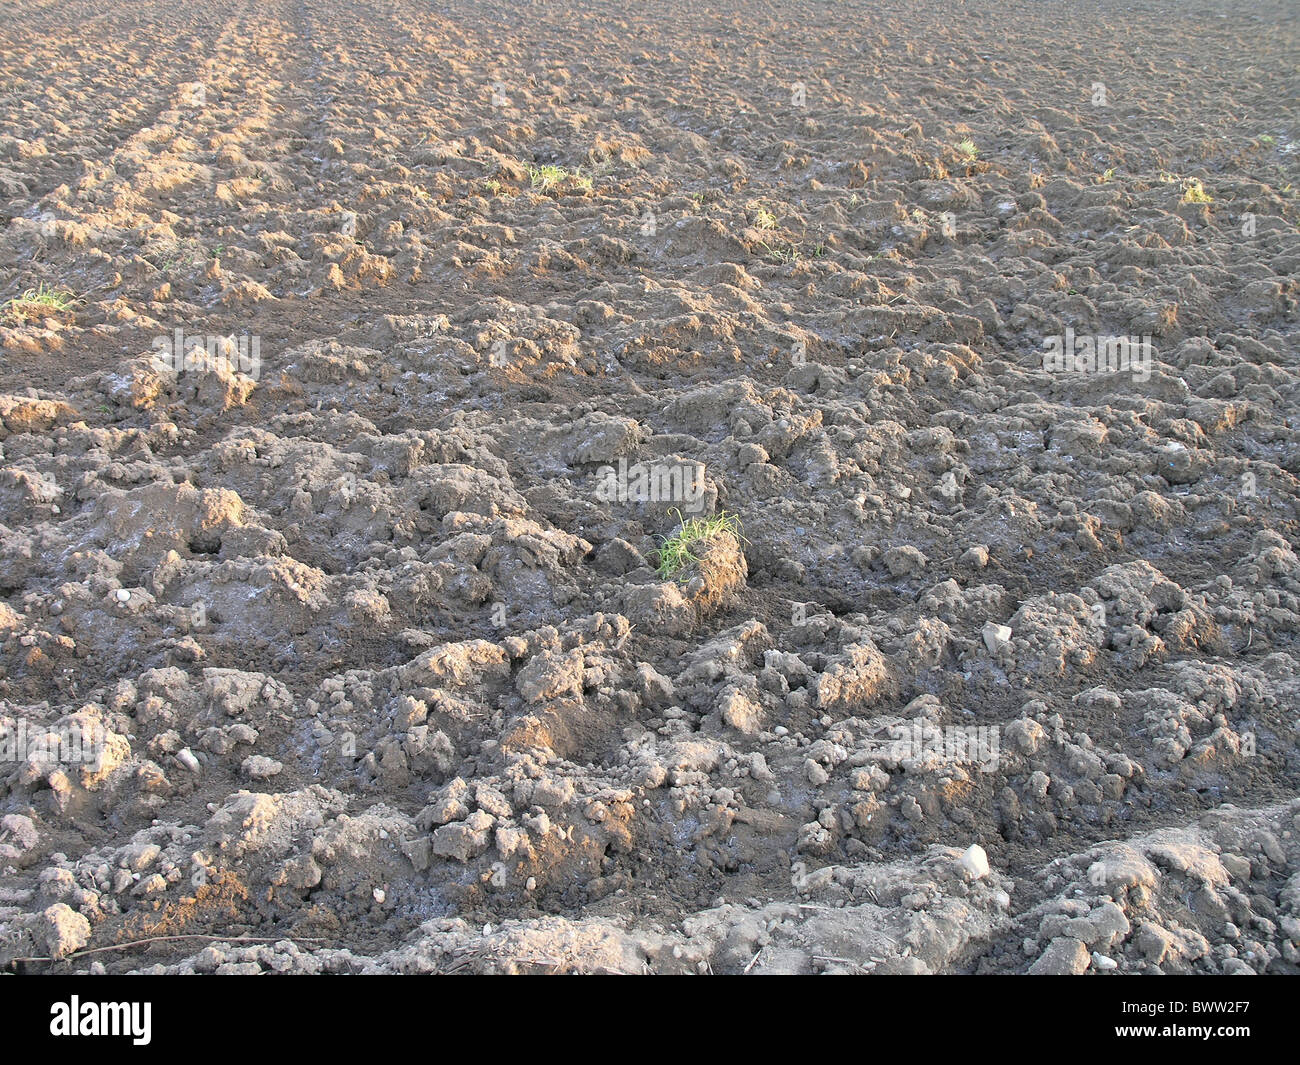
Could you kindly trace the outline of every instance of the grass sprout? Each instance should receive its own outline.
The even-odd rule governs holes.
[[[0,309],[21,321],[70,311],[80,300],[69,291],[41,283],[35,287],[25,290],[22,294],[7,301]]]
[[[1205,204],[1214,203],[1213,198],[1204,188],[1200,180],[1192,177],[1183,183],[1183,193],[1180,202],[1184,204]]]
[[[744,539],[741,520],[738,516],[724,511],[712,516],[698,517],[683,520],[680,511],[674,511],[679,519],[679,527],[672,535],[663,538],[659,548],[654,554],[658,574],[662,580],[672,580],[692,563],[700,561],[693,549],[698,545],[722,536],[730,536],[742,543],[749,542]]]
[[[564,167],[550,164],[541,166],[531,166],[527,168],[531,186],[534,189],[545,191],[567,185],[589,192],[593,190],[593,181],[591,177],[583,174],[581,167],[571,171]]]

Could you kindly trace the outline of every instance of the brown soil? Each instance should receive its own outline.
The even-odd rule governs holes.
[[[1300,964],[1300,810],[1295,708],[1300,691],[1300,478],[1295,13],[1292,4],[1075,3],[511,3],[342,0],[101,4],[21,0],[0,31],[0,300],[46,285],[78,300],[45,316],[27,304],[0,317],[0,738],[26,736],[0,763],[0,960],[75,956],[26,966],[124,971],[1295,972]],[[1122,338],[1151,361],[1113,373],[1051,368],[1052,338]],[[664,580],[654,552],[684,519],[735,514],[742,533],[696,544],[696,562]],[[34,750],[34,736],[96,740],[95,759]],[[163,356],[180,331],[212,357],[176,370]],[[164,934],[213,934],[84,957],[75,950]]]

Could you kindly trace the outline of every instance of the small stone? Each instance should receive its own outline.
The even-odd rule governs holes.
[[[1013,630],[1008,626],[987,622],[982,631],[982,635],[986,646],[989,652],[995,654],[1005,647],[1009,645]]]
[[[64,903],[58,903],[43,911],[41,930],[46,947],[51,957],[62,958],[82,948],[89,941],[91,930],[90,922],[83,916]]]
[[[240,767],[246,775],[255,780],[266,780],[278,775],[283,769],[283,765],[277,761],[268,757],[260,755],[255,755],[244,759]]]
[[[1081,940],[1070,938],[1057,938],[1052,941],[1044,952],[1028,969],[1029,975],[1081,975],[1087,969],[1091,959],[1086,946]]]
[[[760,730],[764,717],[762,708],[739,689],[732,687],[723,692],[719,702],[722,719],[728,725],[747,735],[756,735]]]
[[[166,878],[160,873],[153,873],[147,877],[141,878],[132,890],[132,895],[138,897],[144,897],[165,891],[168,885]]]
[[[121,603],[125,603],[129,601],[131,597],[130,591],[126,589],[118,589],[115,593],[116,600]]]
[[[981,879],[990,874],[990,867],[987,855],[983,848],[977,844],[973,844],[962,855],[960,859],[960,865],[970,876],[974,880]]]
[[[922,572],[929,561],[924,554],[916,548],[909,545],[890,549],[884,553],[883,561],[890,574],[895,577],[906,577]],[[911,490],[906,490],[909,496]]]

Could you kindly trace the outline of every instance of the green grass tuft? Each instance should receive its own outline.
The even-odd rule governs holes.
[[[675,511],[680,521],[680,527],[673,535],[664,538],[658,550],[654,553],[658,574],[662,580],[672,580],[693,562],[701,561],[693,550],[696,545],[724,535],[730,535],[739,542],[745,543],[741,522],[738,516],[724,511],[709,517],[694,517],[683,521],[680,511]]]
[[[47,316],[52,313],[68,312],[79,300],[71,292],[41,283],[36,288],[28,289],[20,296],[9,299],[0,309],[19,320]]]
[[[1213,198],[1204,188],[1199,179],[1193,178],[1183,183],[1183,193],[1180,202],[1184,204],[1205,204],[1214,203]]]
[[[592,178],[583,174],[581,167],[571,171],[564,167],[553,165],[533,166],[529,165],[528,171],[531,187],[543,191],[562,186],[567,184],[587,192],[592,191],[594,184]]]

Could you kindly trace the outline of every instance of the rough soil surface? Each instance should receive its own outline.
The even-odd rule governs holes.
[[[44,284],[78,298],[66,308],[9,308],[0,324],[0,733],[27,738],[0,766],[0,961],[48,969],[168,972],[991,972],[1288,973],[1300,972],[1300,558],[1296,15],[1293,3],[767,2],[196,0],[123,4],[18,0],[0,27],[0,300]],[[654,556],[692,499],[601,491],[620,464],[698,474],[698,513],[737,515],[744,537],[714,537],[685,572],[662,580]],[[1044,344],[1065,334],[1150,337],[1149,373],[1049,372]],[[261,362],[167,367],[157,352],[176,332],[259,341]],[[93,761],[32,740],[75,733],[96,749]],[[928,741],[960,731],[983,738],[978,759]],[[82,948],[191,935],[93,955]]]

